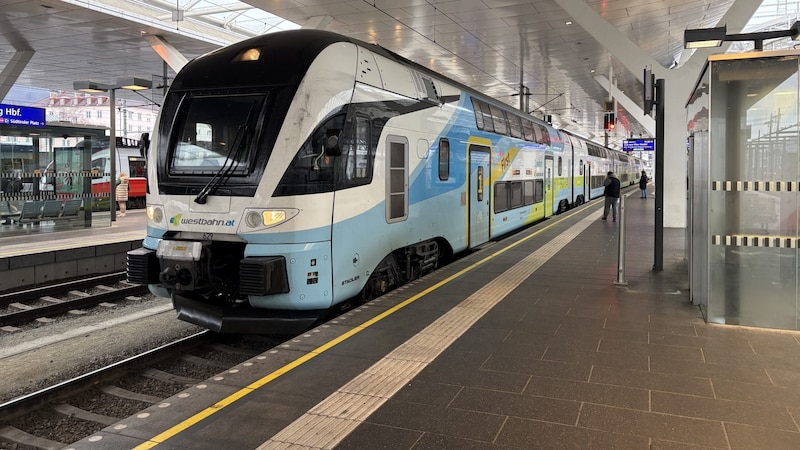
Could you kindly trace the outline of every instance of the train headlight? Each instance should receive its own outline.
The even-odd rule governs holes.
[[[160,223],[164,220],[164,215],[163,210],[161,206],[153,205],[148,205],[146,208],[148,219],[156,223]]]
[[[247,226],[251,228],[255,228],[263,225],[262,218],[258,212],[254,211],[251,211],[246,214],[245,219]]]
[[[281,210],[267,210],[262,213],[263,220],[264,226],[269,226],[276,225],[285,221],[287,217],[286,212]]]
[[[253,209],[245,211],[244,218],[244,222],[248,228],[253,229],[266,228],[275,226],[285,222],[291,219],[299,213],[299,210],[293,209],[275,209],[271,210]]]
[[[259,61],[261,54],[261,49],[257,47],[248,48],[240,52],[232,61]]]

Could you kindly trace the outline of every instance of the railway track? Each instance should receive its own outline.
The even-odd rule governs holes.
[[[0,405],[0,449],[6,443],[12,448],[58,449],[84,438],[124,418],[128,417],[181,391],[277,345],[284,340],[257,336],[229,338],[204,331],[49,387]]]
[[[12,327],[37,320],[45,322],[52,317],[101,305],[120,301],[130,297],[142,296],[148,292],[146,286],[130,284],[125,281],[126,277],[125,271],[111,274],[88,278],[20,291],[0,294],[0,306],[3,310],[0,314],[0,327]]]

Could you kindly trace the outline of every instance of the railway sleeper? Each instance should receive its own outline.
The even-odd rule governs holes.
[[[78,419],[98,423],[107,426],[111,425],[119,421],[120,418],[94,413],[65,403],[53,405],[52,408],[55,412],[65,417]]]
[[[165,382],[190,386],[198,383],[203,380],[171,374],[167,372],[151,368],[143,371],[142,376],[152,379]]]
[[[61,449],[67,446],[66,444],[35,436],[12,426],[4,426],[0,428],[0,440],[15,444],[22,445],[34,448],[49,450],[56,450]]]
[[[162,398],[154,396],[134,392],[112,385],[105,385],[98,387],[102,392],[108,395],[127,400],[143,402],[143,403],[154,404],[162,401]]]

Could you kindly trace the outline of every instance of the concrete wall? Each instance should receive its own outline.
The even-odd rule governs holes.
[[[126,253],[131,250],[142,246],[142,239],[135,240],[76,249],[61,250],[18,256],[0,258],[0,292],[53,283],[81,277],[112,273],[126,270]]]

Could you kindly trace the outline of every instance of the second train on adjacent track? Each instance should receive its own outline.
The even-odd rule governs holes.
[[[148,226],[143,248],[129,252],[129,280],[149,284],[152,293],[171,298],[181,319],[221,332],[283,333],[309,327],[329,308],[355,298],[368,298],[419,277],[454,255],[602,195],[605,173],[614,170],[625,186],[637,182],[642,168],[639,160],[562,131],[380,47],[325,31],[297,30],[264,35],[237,43],[191,61],[177,75],[163,105],[148,155]]]

